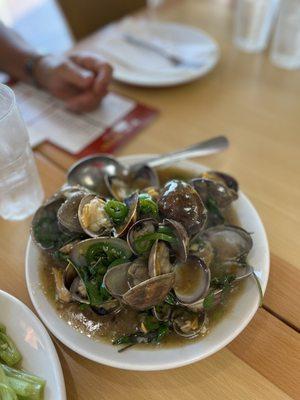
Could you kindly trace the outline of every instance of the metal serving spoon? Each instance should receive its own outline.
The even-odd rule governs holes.
[[[139,162],[129,166],[125,166],[118,161],[114,157],[104,154],[98,154],[86,157],[72,165],[68,172],[67,179],[69,185],[80,185],[98,193],[105,186],[104,179],[105,175],[120,177],[128,176],[130,173],[138,171],[138,169],[146,165],[153,167],[158,167],[168,165],[184,159],[210,155],[221,151],[225,149],[229,146],[229,140],[224,136],[219,136],[208,140],[200,142],[186,148],[176,151],[160,155],[156,157],[148,159],[142,162]]]

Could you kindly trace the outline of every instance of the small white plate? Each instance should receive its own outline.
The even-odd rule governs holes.
[[[97,48],[108,60],[114,67],[113,76],[116,80],[129,84],[137,86],[150,87],[164,87],[177,85],[193,81],[208,73],[218,62],[220,55],[219,47],[215,40],[205,32],[197,28],[176,23],[154,21],[126,19],[120,23],[113,25],[104,32],[101,42],[97,44]],[[168,60],[152,51],[143,48],[137,47],[124,41],[123,36],[125,32],[138,37],[146,31],[149,37],[154,37],[174,48],[183,50],[178,53],[189,53],[196,54],[203,53],[203,48],[209,48],[209,51],[201,57],[201,66],[194,68],[183,66],[174,66]]]
[[[16,298],[5,292],[0,289],[0,322],[6,326],[8,335],[12,338],[21,353],[23,357],[22,363],[22,367],[25,371],[36,375],[46,380],[45,396],[44,400],[66,400],[65,385],[60,363],[54,346],[46,330],[42,324],[29,308]]]
[[[248,279],[245,283],[245,289],[235,303],[224,319],[214,326],[211,332],[201,340],[193,342],[188,341],[181,347],[169,347],[142,349],[136,347],[119,354],[116,347],[107,343],[95,341],[76,331],[60,318],[44,294],[40,286],[39,261],[39,250],[29,238],[26,257],[26,281],[31,299],[40,317],[52,333],[67,346],[77,353],[96,362],[118,368],[134,370],[163,370],[187,365],[205,358],[223,348],[235,338],[247,325],[253,317],[259,305],[259,296],[256,284],[253,279]],[[234,202],[234,208],[240,221],[241,226],[252,233],[253,247],[249,255],[249,262],[253,267],[261,283],[263,293],[266,288],[269,272],[269,252],[268,243],[263,225],[254,207],[244,194],[240,191],[238,200]],[[190,162],[180,162],[176,166],[198,173],[208,169],[196,163]],[[122,162],[128,164],[142,161],[154,155],[141,155],[120,158]]]

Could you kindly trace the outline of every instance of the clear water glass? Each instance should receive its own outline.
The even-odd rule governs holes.
[[[25,218],[34,213],[42,202],[44,196],[41,184],[29,142],[28,134],[23,120],[16,105],[16,100],[13,91],[5,85],[0,84],[0,183],[0,216],[5,219],[12,220],[20,220]]]
[[[164,1],[165,0],[147,0],[147,7],[148,17],[155,20],[157,17],[157,11],[159,7],[163,5]]]
[[[237,0],[236,6],[234,34],[234,44],[240,49],[246,52],[261,52],[267,47],[274,22],[278,12],[280,0]]]
[[[275,30],[271,51],[271,61],[277,66],[288,69],[300,69],[300,0],[284,0],[281,7],[277,24]]]

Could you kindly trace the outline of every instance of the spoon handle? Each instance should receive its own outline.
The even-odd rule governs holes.
[[[170,164],[178,161],[190,158],[205,156],[219,152],[225,149],[229,146],[229,140],[224,136],[219,136],[214,138],[194,144],[193,145],[181,150],[168,153],[152,158],[146,161],[146,164],[151,167],[158,167],[164,165]],[[140,165],[145,163],[137,163]]]

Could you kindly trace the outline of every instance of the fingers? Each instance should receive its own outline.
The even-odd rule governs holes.
[[[61,65],[59,73],[61,78],[66,82],[73,85],[77,88],[81,89],[85,89],[92,85],[95,76],[93,72],[89,70],[83,68],[75,63],[71,59],[69,61]]]
[[[69,110],[76,112],[85,112],[93,110],[99,105],[103,97],[107,94],[108,86],[111,80],[112,74],[112,69],[110,65],[105,62],[99,57],[96,55],[91,55],[82,53],[84,54],[75,54],[69,57],[70,66],[73,72],[68,77],[70,83],[72,79],[72,84],[77,87],[83,89],[78,93],[77,93],[66,101],[66,105]]]
[[[89,90],[75,96],[71,98],[66,101],[66,106],[70,111],[79,113],[84,112],[88,112],[93,110],[98,107],[102,99],[106,94],[108,92],[104,91],[103,92],[101,96],[98,95],[96,96],[93,91]]]
[[[109,64],[105,63],[99,71],[97,75],[94,80],[93,89],[96,94],[101,96],[102,95],[103,91],[107,91],[107,89],[112,77],[112,68]]]
[[[112,77],[112,67],[107,63],[103,59],[97,55],[87,53],[79,54],[75,54],[70,57],[72,61],[82,67],[94,72],[95,78],[93,84],[93,90],[97,95],[102,96],[102,93],[106,91]]]

